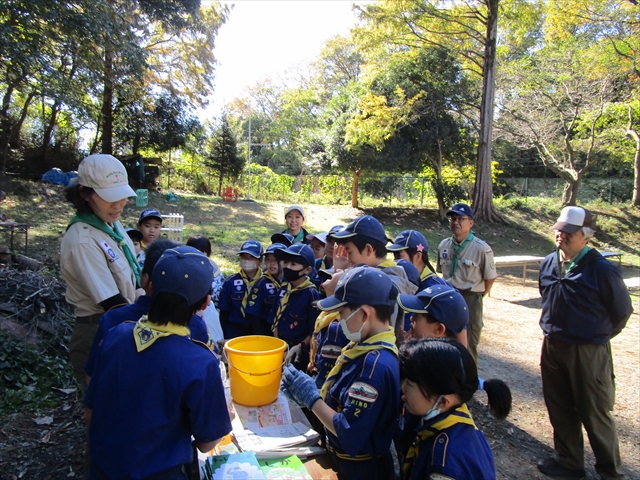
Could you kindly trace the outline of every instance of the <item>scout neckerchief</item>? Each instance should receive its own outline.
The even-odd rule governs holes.
[[[397,267],[398,265],[392,260],[386,259],[386,260],[379,264],[376,268],[381,269],[381,270],[388,267]]]
[[[137,351],[140,352],[151,346],[158,338],[165,337],[172,335],[186,336],[190,337],[190,331],[186,326],[182,326],[169,323],[166,325],[158,325],[153,323],[148,320],[147,316],[143,316],[134,326],[133,333]]]
[[[118,222],[114,222],[113,228],[101,219],[93,212],[77,212],[71,220],[67,227],[67,231],[73,223],[85,223],[109,235],[117,244],[123,252],[136,279],[136,287],[140,287],[140,266],[133,251],[130,248],[118,226]]]
[[[296,236],[294,236],[293,244],[298,243],[303,242],[303,241],[305,237],[304,230],[305,229],[301,228]],[[293,237],[293,235],[289,229],[287,229],[286,232],[287,233],[291,234]]]
[[[421,284],[423,282],[427,279],[431,277],[437,277],[437,275],[431,271],[426,265],[420,275],[420,280]]]
[[[557,255],[558,263],[561,272],[563,276],[566,276],[577,264],[586,254],[591,248],[590,246],[586,245],[580,252],[571,262],[566,270],[563,273],[563,267],[564,262],[561,258],[560,249],[557,250]]]
[[[255,284],[257,280],[261,278],[263,274],[262,269],[258,268],[253,279],[249,279],[249,278],[242,268],[239,273],[246,287],[246,288],[241,304],[241,313],[244,318],[245,316],[245,311],[252,288]]]
[[[335,365],[329,373],[326,380],[321,389],[321,397],[327,402],[330,389],[338,378],[344,365],[369,352],[374,350],[387,349],[393,352],[397,356],[398,350],[395,344],[396,338],[393,329],[388,330],[377,334],[359,343],[351,342],[342,349],[342,353],[338,358]]]
[[[317,353],[319,346],[317,342],[316,335],[329,326],[334,320],[339,320],[340,316],[340,311],[331,312],[327,312],[323,311],[318,316],[315,323],[314,330],[314,334],[311,339],[310,358],[310,367],[315,368],[315,357]]]
[[[264,278],[265,277],[273,283],[275,287],[275,289],[280,289],[281,285],[282,286],[280,281],[274,278],[270,272],[266,271],[264,272],[263,273]]]
[[[442,431],[457,424],[465,424],[473,426],[476,431],[478,429],[465,403],[453,410],[445,418],[436,422],[429,426],[424,426],[423,420],[418,428],[422,428],[418,433],[412,445],[409,449],[404,459],[402,467],[402,473],[404,478],[408,478],[416,458],[418,457],[421,444],[429,438],[437,435]]]
[[[452,246],[453,250],[453,260],[451,272],[451,278],[454,278],[457,270],[459,255],[475,236],[474,232],[471,230],[468,236],[459,246],[456,242],[454,236],[451,237]]]
[[[315,286],[310,280],[307,276],[304,281],[300,284],[298,286],[294,287],[292,283],[288,283],[286,289],[284,296],[281,298],[280,303],[275,316],[273,325],[271,330],[275,332],[279,322],[282,318],[285,310],[286,310],[291,295],[295,292],[311,288],[315,288]]]

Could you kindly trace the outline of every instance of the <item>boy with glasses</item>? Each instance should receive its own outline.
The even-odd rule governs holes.
[[[468,348],[474,359],[478,364],[478,356],[477,347],[479,343],[483,324],[483,297],[489,293],[497,275],[494,260],[493,251],[487,243],[477,238],[472,230],[474,223],[474,213],[470,206],[463,203],[457,203],[446,214],[450,220],[451,237],[443,240],[438,247],[437,269],[452,286],[458,289],[464,298],[469,308],[468,341]]]

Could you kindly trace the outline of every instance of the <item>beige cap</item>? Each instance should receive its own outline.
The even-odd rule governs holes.
[[[83,159],[78,168],[78,183],[83,186],[93,188],[98,195],[104,200],[108,202],[116,202],[129,197],[135,197],[137,193],[128,185],[128,176],[125,168],[121,162],[111,155],[105,154],[94,154]]]

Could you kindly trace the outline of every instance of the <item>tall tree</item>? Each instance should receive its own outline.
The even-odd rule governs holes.
[[[205,165],[211,170],[215,171],[218,178],[218,195],[222,196],[222,183],[225,178],[237,178],[243,170],[245,163],[243,159],[238,153],[236,140],[228,121],[226,115],[223,115],[220,127],[217,130],[212,137],[209,150],[206,156]]]
[[[563,205],[575,205],[581,180],[593,160],[599,136],[598,125],[606,103],[612,98],[613,84],[611,76],[594,68],[589,71],[591,53],[578,42],[568,41],[562,46],[544,48],[528,59],[512,64],[504,73],[504,90],[501,129],[507,137],[525,148],[535,147],[545,166],[566,181],[562,199]]]
[[[371,45],[387,43],[399,50],[427,45],[450,47],[457,53],[465,67],[478,74],[482,81],[482,92],[478,108],[479,112],[478,121],[479,135],[476,178],[473,204],[478,219],[492,221],[501,219],[493,205],[491,166],[491,150],[495,89],[495,75],[498,33],[497,26],[500,5],[504,5],[504,11],[512,11],[506,15],[513,16],[519,8],[529,10],[535,7],[534,3],[504,0],[487,0],[442,2],[438,0],[384,0],[360,8],[361,17],[367,23],[358,36],[361,41]],[[522,24],[525,17],[520,17]]]
[[[197,118],[191,113],[187,102],[179,97],[170,95],[164,95],[157,99],[152,117],[153,117],[154,124],[149,136],[149,143],[159,151],[164,152],[168,151],[171,159],[171,150],[185,145],[188,136],[196,131],[200,128],[200,124]]]

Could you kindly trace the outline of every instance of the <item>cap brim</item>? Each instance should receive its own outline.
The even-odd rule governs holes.
[[[395,243],[390,246],[386,247],[388,251],[394,252],[395,251],[399,251],[404,250],[409,248],[405,245],[395,244]]]
[[[466,212],[462,210],[451,210],[447,212],[446,211],[446,216],[457,215],[464,216],[468,216],[473,219],[473,217]]]
[[[400,294],[397,299],[398,305],[404,310],[408,312],[415,313],[427,313],[426,308],[423,303],[418,300],[417,296],[404,294]]]
[[[319,277],[328,280],[332,278],[334,273],[334,267],[332,267],[328,269],[319,269],[317,272]]]
[[[296,253],[292,253],[286,250],[279,249],[274,252],[274,254],[278,260],[282,260],[286,261],[288,260],[308,266],[312,266],[305,257],[301,255]]]
[[[128,184],[119,186],[107,188],[94,188],[94,190],[100,197],[107,202],[117,202],[130,197],[137,197],[135,192]]]
[[[317,308],[322,311],[332,311],[337,309],[348,304],[346,301],[342,301],[335,297],[335,295],[333,295],[320,300],[316,304]]]
[[[280,243],[289,246],[293,245],[292,241],[287,238],[284,234],[280,233],[276,233],[271,236],[270,239],[272,243]]]
[[[346,231],[348,230],[342,230],[342,231],[332,234],[333,239],[349,238],[358,235],[356,232]]]
[[[242,250],[238,252],[238,256],[239,255],[244,253],[249,254],[255,258],[261,258],[261,256],[260,255],[256,255],[255,252],[250,251],[246,250]]]
[[[563,222],[557,222],[552,228],[552,229],[560,231],[567,233],[575,233],[580,230],[581,230],[582,226],[579,226]]]

